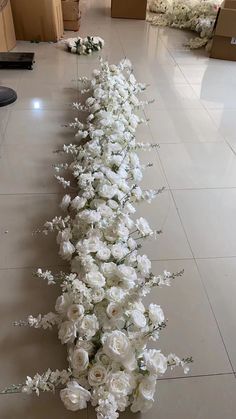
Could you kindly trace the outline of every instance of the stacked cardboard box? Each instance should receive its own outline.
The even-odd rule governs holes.
[[[13,21],[11,7],[10,1],[8,1],[8,4],[0,14],[0,52],[5,52],[10,50],[15,47],[16,41],[16,40]]]
[[[146,18],[147,0],[111,0],[111,16],[114,18],[119,18],[138,19],[145,20]]]
[[[67,30],[78,31],[80,26],[80,15],[79,4],[79,0],[62,0],[62,9],[63,15],[64,29]]]
[[[37,41],[51,41],[56,42],[63,36],[63,24],[61,0],[11,0],[12,9],[15,28],[16,35],[16,39],[20,40]]]
[[[210,57],[220,59],[231,60],[236,61],[236,0],[225,0],[222,4],[220,8],[217,16],[211,50]]]

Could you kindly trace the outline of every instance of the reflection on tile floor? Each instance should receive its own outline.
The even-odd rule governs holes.
[[[234,419],[236,409],[236,383],[234,374],[236,370],[235,307],[236,245],[236,168],[236,98],[235,94],[236,76],[236,63],[209,59],[205,51],[189,51],[182,45],[192,34],[174,29],[153,27],[146,22],[110,18],[110,0],[81,0],[83,11],[80,35],[96,34],[105,38],[106,46],[100,53],[87,57],[77,57],[66,52],[62,44],[18,42],[15,51],[34,51],[37,57],[34,71],[0,70],[0,84],[11,86],[17,90],[19,98],[16,103],[0,111],[0,282],[1,286],[0,323],[1,333],[0,386],[22,381],[26,374],[44,370],[47,366],[63,368],[65,360],[64,348],[59,345],[56,335],[32,330],[14,329],[10,326],[15,319],[23,319],[30,313],[51,311],[57,290],[32,279],[31,270],[40,266],[52,266],[58,269],[61,261],[58,257],[54,237],[45,238],[31,233],[59,212],[58,206],[63,192],[53,179],[52,164],[59,160],[60,156],[52,152],[73,140],[73,132],[63,126],[77,115],[70,105],[78,96],[76,77],[87,75],[97,66],[99,54],[113,62],[127,56],[133,61],[135,73],[140,80],[149,84],[148,98],[156,100],[145,111],[148,124],[138,129],[138,141],[160,143],[160,150],[150,155],[142,154],[143,163],[153,162],[153,167],[147,170],[142,184],[146,187],[158,188],[166,185],[166,190],[152,205],[141,205],[137,213],[148,217],[152,226],[164,232],[155,240],[147,241],[143,249],[153,261],[153,270],[158,273],[165,269],[172,271],[185,269],[185,275],[176,281],[171,289],[160,289],[152,293],[152,298],[163,306],[170,324],[161,336],[160,347],[165,351],[175,351],[182,356],[193,355],[195,362],[189,375],[183,379],[181,370],[159,381],[157,399],[154,409],[144,415],[121,414],[121,418],[148,419]],[[43,395],[41,399],[19,395],[0,396],[0,419],[41,419],[50,418],[65,419],[75,417],[75,413],[64,411],[57,395]],[[94,419],[94,412],[90,409],[79,413],[80,419]],[[68,32],[66,36],[74,36],[75,32]]]

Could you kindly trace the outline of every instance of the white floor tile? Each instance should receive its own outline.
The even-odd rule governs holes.
[[[27,194],[27,195],[20,194],[18,195],[1,195],[0,200],[0,268],[11,268],[52,265],[57,265],[63,263],[58,255],[58,250],[56,244],[56,240],[53,234],[46,236],[42,234],[33,234],[37,229],[42,228],[45,222],[60,214],[59,205],[61,201],[61,196],[47,194],[43,195],[36,194],[34,195]]]
[[[1,180],[0,185],[0,194],[39,193],[62,193],[61,187],[55,178],[56,173],[52,166],[55,164],[65,162],[65,155],[61,153],[55,153],[55,147],[54,143],[46,144],[42,147],[42,144],[34,144],[25,146],[25,144],[17,144],[11,145],[3,144],[0,150],[0,176]],[[20,154],[25,157],[23,159],[19,159]],[[67,172],[64,177],[68,176]]]
[[[72,103],[78,101],[79,95],[76,85],[76,82],[72,82],[73,75],[68,83],[63,82],[59,84],[53,83],[50,84],[35,80],[22,79],[19,86],[18,91],[18,100],[11,106],[15,109],[31,109],[35,110],[46,109],[59,110],[68,109]]]
[[[210,109],[209,113],[213,120],[218,130],[225,138],[230,144],[233,148],[235,151],[236,149],[236,125],[235,110],[225,109],[220,110],[216,110]]]
[[[230,62],[223,62],[219,60],[209,60],[206,64],[180,64],[180,69],[188,82],[191,84],[195,84],[200,83],[205,85],[214,83],[219,85],[220,84],[231,84],[236,82],[235,67],[234,63]]]
[[[66,410],[61,401],[59,397],[59,393],[58,390],[55,394],[51,393],[41,393],[40,397],[33,395],[30,396],[21,394],[5,395],[0,396],[0,406],[2,417],[5,419],[12,419],[16,417],[19,419],[43,419],[47,418],[68,419],[73,419],[77,415],[73,412]],[[79,412],[79,419],[87,419],[87,413],[86,409]]]
[[[225,142],[219,143],[168,144],[162,144],[159,152],[168,183],[171,189],[183,189],[206,188],[219,188],[236,187],[236,156]]]
[[[161,194],[150,204],[143,203],[138,206],[136,215],[139,217],[144,216],[149,222],[153,230],[162,231],[162,234],[158,235],[143,242],[143,246],[141,252],[147,254],[151,260],[191,258],[192,254],[190,249],[182,226],[180,220],[169,191],[166,191]]]
[[[201,102],[194,91],[190,85],[186,84],[170,84],[168,81],[159,85],[154,85],[149,94],[148,90],[146,94],[149,99],[155,99],[155,102],[149,106],[152,119],[156,115],[156,111],[160,109],[172,110],[173,109],[183,110],[188,109],[203,109]]]
[[[161,349],[164,354],[174,353],[178,355],[181,359],[192,356],[194,361],[190,366],[189,376],[204,375],[219,373],[232,372],[232,370],[227,354],[203,286],[201,280],[196,264],[193,260],[180,260],[176,261],[152,262],[152,272],[157,275],[161,274],[165,269],[171,273],[175,273],[184,269],[184,275],[174,280],[171,287],[154,288],[145,300],[145,305],[152,303],[161,305],[167,320],[167,326],[160,334],[160,339],[155,343],[151,343],[151,346]],[[185,375],[182,368],[177,368],[167,373],[167,377],[184,377]]]
[[[138,80],[139,81],[144,82],[149,85],[148,93],[154,85],[160,85],[164,83],[181,84],[187,83],[181,71],[177,65],[161,63],[158,66],[150,63],[147,67],[144,63],[136,64],[134,61],[134,73]]]
[[[18,144],[19,145],[30,145],[37,144],[39,145],[50,144],[56,149],[61,148],[64,143],[71,142],[74,132],[69,128],[63,126],[73,121],[73,119],[77,114],[77,112],[73,112],[71,108],[66,109],[68,110],[62,111],[40,110],[42,109],[34,110],[15,110],[11,112],[8,123],[5,138],[6,136],[6,145]]]
[[[1,332],[1,351],[0,366],[1,370],[0,385],[1,390],[12,383],[19,384],[26,380],[27,375],[31,376],[46,371],[49,367],[53,370],[66,368],[66,348],[62,346],[57,336],[57,329],[51,330],[42,330],[26,327],[13,327],[14,321],[26,320],[29,315],[38,316],[39,313],[44,314],[54,311],[55,301],[60,292],[60,288],[56,286],[49,287],[45,281],[33,277],[33,272],[38,268],[37,264],[34,268],[26,269],[0,269],[0,283],[2,292],[0,296],[1,306],[1,318],[0,322]],[[51,272],[57,272],[61,270],[61,267],[54,267]],[[1,402],[2,395],[0,396],[0,406]]]
[[[174,191],[173,194],[178,210],[181,219],[190,243],[194,256],[198,258],[221,257],[236,256],[236,243],[235,239],[236,223],[235,213],[236,209],[236,189],[206,189],[204,190]]]
[[[145,113],[149,121],[149,125],[155,142],[160,143],[191,143],[214,142],[221,141],[224,139],[218,131],[210,117],[204,109],[170,109],[166,110],[158,109],[159,101],[157,98],[156,102],[157,108],[155,108],[155,104],[145,107]]]
[[[225,84],[221,83],[209,83],[206,79],[206,83],[203,79],[203,82],[198,84],[193,84],[191,85],[196,94],[204,107],[209,110],[212,109],[218,109],[222,110],[227,109],[236,109],[235,84],[229,83]]]
[[[231,258],[229,259],[211,259],[205,260],[201,259],[197,260],[197,264],[209,297],[221,334],[234,369],[236,372],[236,341],[235,334],[231,332],[234,328],[236,312],[235,302],[236,284],[235,278],[236,276],[236,258]]]

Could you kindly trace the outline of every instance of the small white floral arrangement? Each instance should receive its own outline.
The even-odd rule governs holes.
[[[66,46],[69,52],[74,53],[80,55],[88,55],[95,51],[99,51],[103,48],[105,43],[103,39],[97,36],[88,36],[84,38],[79,37],[73,38],[69,38],[62,42],[66,45]]]
[[[145,218],[136,216],[135,205],[143,201],[151,202],[163,190],[142,190],[138,184],[142,178],[144,169],[139,160],[137,151],[152,149],[155,145],[140,143],[135,140],[136,129],[143,120],[135,113],[147,103],[137,97],[146,87],[135,80],[129,60],[123,60],[118,66],[101,61],[100,69],[93,71],[92,79],[83,78],[79,80],[87,97],[84,104],[74,103],[75,108],[87,112],[85,123],[76,119],[70,126],[77,130],[75,144],[64,145],[63,152],[71,157],[71,163],[56,165],[56,172],[68,171],[69,176],[67,180],[63,176],[55,175],[60,182],[69,192],[62,198],[61,207],[66,216],[58,216],[45,224],[44,233],[56,231],[60,256],[70,263],[70,273],[56,274],[38,269],[37,276],[51,285],[61,283],[61,294],[57,299],[54,312],[43,315],[31,316],[25,321],[16,322],[16,325],[47,329],[57,326],[59,341],[68,348],[68,370],[47,371],[32,378],[28,377],[24,384],[14,385],[3,391],[7,393],[19,391],[29,394],[33,392],[39,395],[41,391],[53,391],[59,387],[61,399],[67,409],[74,411],[85,409],[89,401],[96,409],[98,419],[116,419],[129,405],[132,412],[145,412],[153,406],[157,380],[170,368],[181,366],[188,372],[187,363],[192,362],[191,358],[181,359],[172,354],[165,356],[157,346],[160,333],[166,325],[165,317],[161,307],[155,302],[145,307],[142,300],[155,287],[168,286],[175,277],[182,276],[182,271],[175,274],[167,272],[157,276],[152,273],[151,262],[147,256],[140,254],[142,240],[159,233],[152,230]],[[156,349],[148,347],[149,342],[155,342]]]
[[[151,24],[161,26],[167,26],[195,31],[199,36],[191,39],[186,45],[192,49],[201,47],[207,45],[208,41],[212,38],[214,26],[218,9],[222,1],[220,0],[150,0],[149,5],[149,11],[152,12],[147,14],[147,19]]]

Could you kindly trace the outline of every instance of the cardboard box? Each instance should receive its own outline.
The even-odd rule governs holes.
[[[63,0],[62,3],[63,20],[66,21],[77,21],[79,16],[79,1],[69,0]]]
[[[225,0],[221,6],[218,13],[215,25],[214,34],[210,53],[210,57],[213,58],[229,60],[236,61],[236,0]]]
[[[79,31],[80,25],[80,19],[79,19],[75,21],[67,20],[69,21],[65,21],[63,22],[64,24],[64,30],[77,31]]]
[[[8,1],[8,4],[0,14],[0,52],[6,52],[10,50],[15,47],[16,43],[16,40],[14,27],[12,14],[10,1]]]
[[[145,20],[146,18],[147,0],[111,0],[111,16],[114,18],[119,18],[138,19]]]
[[[61,0],[11,0],[14,23],[15,27],[16,39],[20,40],[37,41],[51,41],[56,42],[63,36],[63,22]]]

